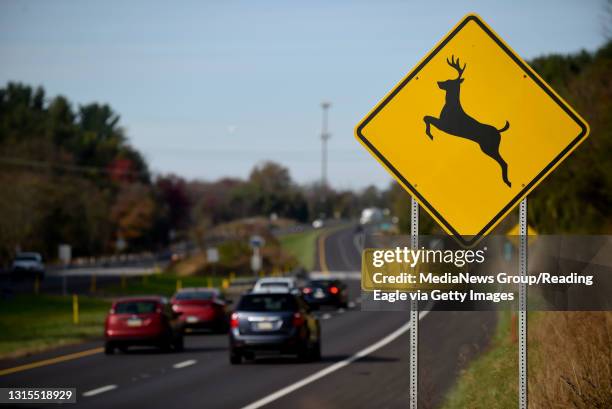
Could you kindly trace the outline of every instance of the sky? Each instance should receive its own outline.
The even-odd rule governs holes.
[[[301,184],[320,180],[321,164],[321,101],[331,101],[329,116],[329,181],[332,187],[358,189],[373,184],[385,188],[392,179],[353,137],[354,126],[467,12],[476,12],[525,60],[543,54],[596,50],[604,41],[605,0],[435,1],[204,1],[182,2],[129,1],[0,1],[0,85],[12,80],[46,88],[47,96],[64,95],[77,105],[93,102],[108,103],[118,114],[132,144],[144,154],[154,172],[176,174],[189,178],[212,180],[226,176],[247,177],[253,166],[269,159],[288,167],[293,178]]]

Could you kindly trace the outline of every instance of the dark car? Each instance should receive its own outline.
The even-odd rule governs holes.
[[[228,317],[226,309],[228,302],[223,296],[219,290],[214,288],[185,288],[175,293],[171,300],[173,311],[181,313],[180,319],[185,329],[203,329],[226,333],[228,329]]]
[[[302,289],[304,300],[309,304],[315,308],[324,305],[329,305],[346,309],[348,300],[348,290],[346,284],[339,280],[331,279],[318,279],[316,280],[310,280]]]
[[[287,354],[296,355],[302,360],[319,360],[321,355],[321,334],[319,321],[311,312],[309,307],[300,296],[286,292],[280,293],[254,293],[243,295],[231,316],[230,325],[230,363],[235,364],[240,364],[243,358],[254,359],[257,354]]]
[[[183,347],[183,336],[182,325],[178,318],[180,314],[173,311],[170,303],[165,297],[153,296],[133,297],[119,299],[114,301],[105,322],[105,354],[112,354],[117,347],[124,352],[129,346],[138,345],[156,346],[165,350],[172,350],[181,351]]]

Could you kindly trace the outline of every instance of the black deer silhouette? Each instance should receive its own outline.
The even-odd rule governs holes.
[[[508,167],[499,152],[499,148],[501,137],[501,133],[507,130],[510,125],[507,120],[505,124],[500,130],[491,125],[481,123],[470,116],[463,109],[460,102],[460,86],[463,81],[462,75],[466,67],[465,63],[462,69],[458,57],[456,61],[453,55],[450,62],[447,57],[447,63],[458,72],[458,78],[438,82],[438,87],[446,92],[446,99],[439,118],[431,116],[425,116],[423,119],[426,125],[426,133],[433,141],[433,136],[430,130],[430,125],[434,126],[440,130],[452,135],[474,141],[479,144],[482,151],[494,160],[500,165],[502,173],[502,179],[507,186],[512,187],[507,175]]]

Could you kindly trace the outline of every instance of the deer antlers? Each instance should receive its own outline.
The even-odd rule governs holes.
[[[465,69],[467,64],[464,64],[463,68],[461,68],[459,59],[458,57],[455,61],[454,56],[453,54],[451,57],[451,61],[448,60],[448,57],[446,60],[449,66],[450,66],[457,70],[458,74],[458,75],[457,79],[461,78],[461,76]]]

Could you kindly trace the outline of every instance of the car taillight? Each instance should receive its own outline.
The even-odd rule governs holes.
[[[334,294],[338,294],[339,290],[338,287],[334,286],[331,286],[329,289],[329,291],[330,293],[336,295]]]
[[[308,294],[312,292],[312,289],[308,287],[307,287],[303,289],[303,293],[306,294]]]
[[[230,327],[233,328],[238,328],[239,324],[239,317],[237,313],[232,313],[230,319]]]
[[[296,312],[293,316],[293,318],[292,323],[294,327],[301,327],[304,323],[305,321],[303,315],[298,312]]]

